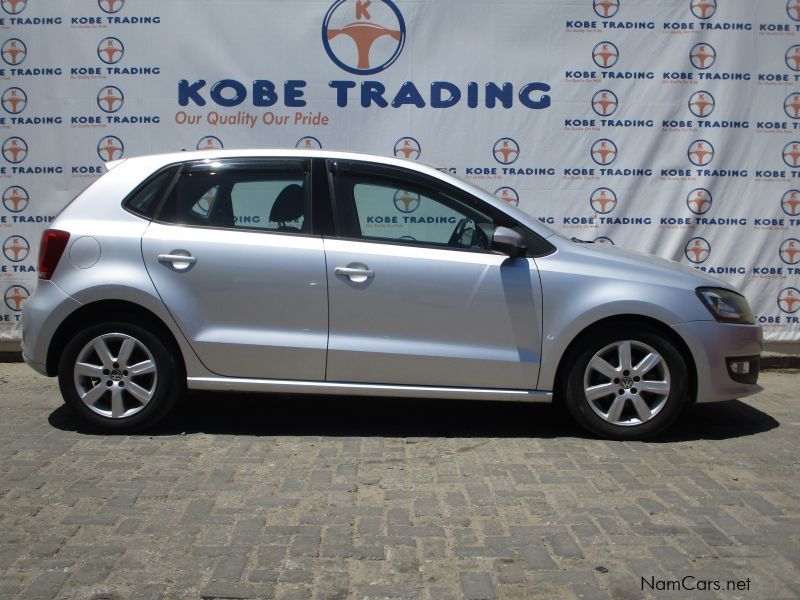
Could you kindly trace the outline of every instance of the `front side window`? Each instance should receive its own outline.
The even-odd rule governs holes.
[[[335,192],[336,204],[343,233],[347,237],[369,240],[414,244],[454,249],[488,251],[493,230],[495,226],[492,217],[478,210],[459,199],[431,187],[389,176],[344,172],[336,175]]]
[[[267,231],[286,233],[309,233],[309,228],[306,177],[302,165],[260,166],[210,165],[191,166],[181,176],[176,187],[159,215],[159,220],[182,225]]]

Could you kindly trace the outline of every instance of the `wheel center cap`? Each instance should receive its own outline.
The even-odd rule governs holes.
[[[123,378],[123,374],[121,370],[115,369],[111,371],[110,376],[111,380],[115,382],[120,382]]]
[[[632,388],[634,382],[632,378],[630,376],[626,376],[621,379],[621,384],[622,388],[627,390],[628,389]]]

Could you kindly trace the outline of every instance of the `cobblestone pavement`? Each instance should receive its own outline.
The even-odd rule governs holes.
[[[151,435],[105,436],[86,431],[62,404],[55,383],[18,364],[2,364],[0,376],[0,598],[133,599],[190,598],[526,598],[620,598],[665,597],[785,599],[800,597],[800,487],[798,373],[763,373],[765,392],[744,401],[692,408],[669,435],[648,444],[591,440],[550,406],[471,402],[234,396],[191,396]],[[665,593],[650,591],[678,585],[713,589]],[[727,591],[729,581],[741,589]]]

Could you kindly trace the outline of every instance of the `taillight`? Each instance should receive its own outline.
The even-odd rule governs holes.
[[[54,229],[48,229],[43,232],[41,239],[38,264],[38,279],[49,280],[52,276],[67,245],[70,235],[68,232]]]

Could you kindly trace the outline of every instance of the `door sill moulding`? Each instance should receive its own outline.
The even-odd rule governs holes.
[[[415,398],[435,398],[535,402],[551,402],[553,394],[547,391],[506,389],[496,389],[405,385],[311,381],[218,377],[187,377],[188,389],[248,392],[282,392],[312,394],[404,397]]]

